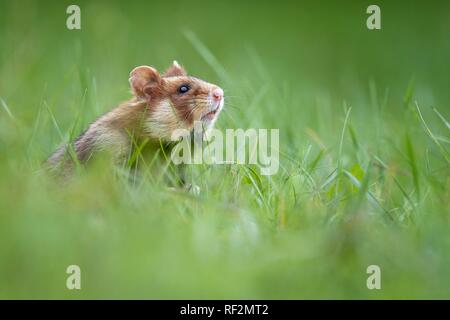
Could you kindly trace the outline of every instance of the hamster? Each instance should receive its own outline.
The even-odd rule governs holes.
[[[155,68],[148,66],[140,66],[133,69],[128,77],[133,97],[102,116],[95,121],[69,145],[64,145],[59,148],[47,159],[45,166],[52,171],[56,171],[65,176],[71,173],[74,166],[74,156],[80,164],[85,164],[97,152],[107,150],[112,156],[115,163],[123,163],[130,154],[133,146],[133,139],[139,140],[144,139],[159,143],[170,143],[172,133],[177,129],[185,129],[192,131],[195,121],[201,121],[204,128],[212,128],[224,105],[224,91],[218,86],[188,75],[185,69],[175,61],[162,75]]]

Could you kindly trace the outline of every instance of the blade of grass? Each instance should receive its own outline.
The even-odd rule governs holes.
[[[447,150],[443,147],[439,141],[432,132],[429,127],[425,121],[423,117],[417,101],[415,103],[418,114],[421,121],[425,129],[425,130],[434,143],[437,145],[441,153],[445,159],[448,165],[449,163],[450,165],[450,156]]]
[[[354,186],[358,188],[360,196],[361,197],[362,197],[366,196],[369,202],[370,203],[375,206],[380,208],[386,215],[392,222],[394,220],[390,213],[385,209],[372,193],[368,190],[369,182],[369,176],[366,172],[366,174],[361,185],[361,183],[357,178],[348,171],[344,170],[343,172],[344,174]]]
[[[447,128],[448,129],[450,130],[450,124],[444,117],[437,109],[438,108],[433,107],[432,109],[442,121],[445,125]]]
[[[220,78],[224,80],[228,83],[231,83],[231,79],[227,72],[220,62],[206,46],[196,35],[195,33],[189,30],[184,31],[184,35],[206,62],[216,73]]]
[[[13,121],[16,121],[15,117],[14,117],[9,108],[4,99],[0,97],[0,102],[5,111],[8,115]]]
[[[414,76],[413,76],[410,81],[407,88],[403,101],[406,106],[409,105],[413,97],[414,93],[415,84],[415,80]]]
[[[415,209],[416,211],[416,206],[414,202],[410,197],[404,188],[395,176],[392,176],[394,182],[399,189],[403,195],[407,200],[410,204],[414,211]],[[389,168],[387,164],[385,164],[385,162],[377,156],[374,156],[374,158],[383,168],[387,170]]]
[[[416,191],[417,189],[418,198],[420,198],[420,191],[419,172],[416,159],[414,148],[411,142],[411,140],[409,134],[406,134],[405,142],[406,146],[407,155],[411,169],[411,173],[413,177],[413,181]]]
[[[339,188],[340,178],[342,174],[342,161],[343,145],[345,133],[348,125],[349,116],[352,109],[350,106],[346,111],[346,113],[342,130],[340,138],[338,154],[337,171],[336,170],[337,176],[335,192],[335,198],[337,198],[339,192]],[[346,105],[344,102],[344,107],[346,107]]]

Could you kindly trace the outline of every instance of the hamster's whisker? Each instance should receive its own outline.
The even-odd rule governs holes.
[[[197,105],[197,104],[195,99],[193,99],[192,98],[191,103],[194,103],[194,106],[185,117],[183,120],[186,120],[201,106]]]

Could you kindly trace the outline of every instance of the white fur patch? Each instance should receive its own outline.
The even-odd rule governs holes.
[[[162,138],[160,139],[170,140],[172,131],[178,128],[183,128],[184,126],[181,119],[177,116],[175,108],[168,99],[164,99],[166,100],[161,101],[150,114],[146,122],[145,127],[146,132],[148,133],[150,137],[157,139]]]

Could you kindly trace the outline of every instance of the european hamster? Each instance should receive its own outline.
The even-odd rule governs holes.
[[[194,126],[194,121],[201,121],[204,128],[212,128],[224,104],[224,91],[218,86],[204,81],[194,77],[188,76],[184,68],[175,61],[162,75],[154,68],[147,66],[140,66],[133,69],[130,74],[129,79],[133,98],[105,114],[92,123],[72,144],[74,152],[80,164],[86,163],[96,152],[104,150],[110,151],[114,158],[114,162],[119,163],[126,160],[133,145],[132,139],[140,139],[145,138],[159,143],[159,141],[170,142],[172,132],[176,129],[187,129],[191,131]],[[46,161],[46,167],[65,176],[71,173],[75,162],[69,155],[69,148],[67,144],[57,149]]]

